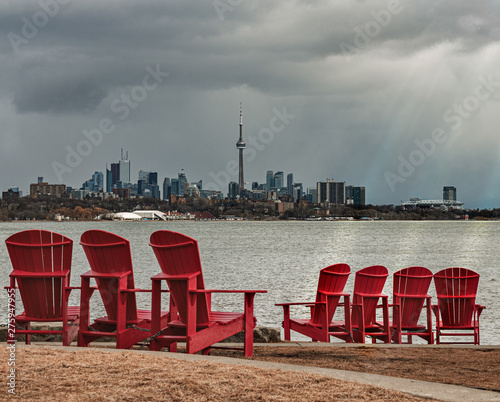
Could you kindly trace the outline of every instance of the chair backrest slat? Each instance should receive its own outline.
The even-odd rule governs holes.
[[[128,240],[115,234],[101,230],[89,230],[82,234],[80,243],[85,251],[91,269],[99,273],[110,273],[131,272],[127,279],[127,289],[135,289],[130,243]],[[110,320],[117,321],[118,292],[118,283],[117,279],[109,278],[96,278],[96,283],[108,317]],[[137,321],[137,309],[135,292],[127,294],[127,306],[126,321]]]
[[[472,321],[479,279],[479,274],[466,268],[454,267],[442,270],[434,275],[434,280],[442,323],[446,326],[470,326]]]
[[[196,281],[196,288],[200,290],[205,289],[203,278],[202,269],[198,245],[196,240],[180,233],[166,230],[160,230],[152,234],[150,240],[150,246],[152,247],[159,264],[164,273],[172,276],[198,273]],[[187,322],[187,306],[188,300],[187,285],[185,281],[167,280],[171,295],[177,307],[181,321]],[[197,323],[200,324],[209,322],[209,309],[206,293],[199,293],[197,296]]]
[[[43,230],[26,230],[10,236],[6,242],[13,269],[28,272],[59,272],[71,270],[71,265],[73,241],[66,237],[57,233]],[[17,277],[17,281],[26,316],[43,319],[55,319],[62,318],[64,301],[64,278],[41,278]],[[68,275],[68,286],[69,284],[69,273]]]

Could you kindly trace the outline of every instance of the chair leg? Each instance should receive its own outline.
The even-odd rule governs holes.
[[[244,344],[244,353],[245,357],[253,357],[253,329],[254,325],[253,304],[253,300],[256,293],[245,293],[245,298],[244,321],[244,333],[245,337]]]
[[[25,343],[28,345],[32,344],[31,343],[31,334],[26,334],[25,337]],[[26,329],[29,330],[31,330],[31,323],[28,322],[26,325]]]
[[[287,342],[291,340],[290,321],[290,306],[286,305],[284,307],[283,305],[284,315],[283,327],[284,329],[284,338]]]

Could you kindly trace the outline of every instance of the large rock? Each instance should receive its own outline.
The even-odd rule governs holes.
[[[280,342],[280,328],[259,327],[255,327],[254,330],[254,343],[273,343]],[[229,343],[240,343],[244,342],[244,332],[240,332],[240,333],[233,336],[223,341]]]

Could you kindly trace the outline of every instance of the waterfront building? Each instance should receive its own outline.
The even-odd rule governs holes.
[[[62,184],[49,184],[46,182],[39,182],[37,183],[30,184],[30,197],[35,198],[42,196],[49,196],[57,198],[61,198],[66,192],[66,185]]]
[[[423,200],[419,198],[410,198],[410,200],[401,203],[401,205],[404,209],[419,208],[439,208],[445,210],[452,209],[456,209],[460,210],[463,209],[463,203],[459,201],[453,200]]]
[[[346,199],[345,203],[348,205],[366,205],[365,202],[365,187],[358,187],[350,185],[345,187],[345,199]]]
[[[456,201],[457,199],[457,194],[456,187],[450,186],[444,186],[443,189],[443,200],[452,201]]]
[[[345,204],[345,182],[336,182],[330,178],[325,182],[317,182],[317,202],[321,204]]]
[[[7,191],[6,192],[2,192],[2,199],[11,199],[18,198],[22,197],[22,191],[19,191],[19,187],[9,187]]]

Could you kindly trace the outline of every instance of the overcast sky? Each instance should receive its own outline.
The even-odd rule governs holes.
[[[226,193],[228,180],[237,181],[236,169],[240,101],[243,105],[245,152],[245,181],[264,183],[267,170],[291,172],[304,189],[328,178],[366,188],[367,204],[397,204],[412,197],[441,199],[443,186],[457,186],[458,198],[469,208],[500,207],[500,133],[500,3],[493,1],[322,1],[214,0],[194,1],[95,1],[45,0],[29,2],[10,1],[0,2],[0,189],[17,186],[26,194],[39,175],[51,183],[63,183],[78,188],[96,171],[105,171],[106,164],[119,161],[121,147],[128,151],[134,181],[140,169],[158,172],[160,182],[184,169],[190,182],[203,180],[204,186],[219,187]]]

